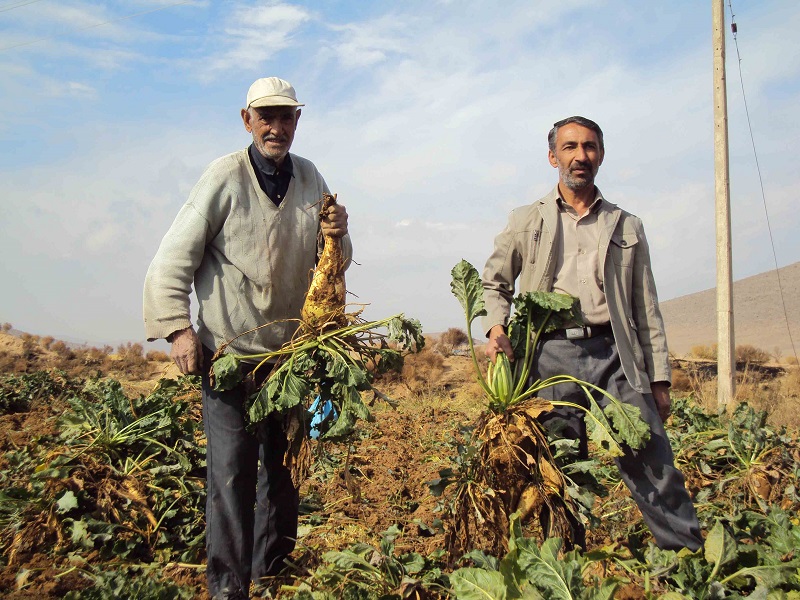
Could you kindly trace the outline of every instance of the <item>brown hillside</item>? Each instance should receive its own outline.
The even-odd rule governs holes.
[[[783,303],[779,292],[778,277],[774,271],[763,273],[734,282],[734,332],[736,345],[748,344],[783,357],[793,353],[791,340],[800,347],[800,261],[779,269],[780,285],[783,291]],[[674,354],[683,355],[689,352],[693,346],[714,344],[717,340],[716,307],[716,288],[661,302],[661,307],[666,325],[670,349]],[[791,339],[787,328],[787,315],[791,329]]]

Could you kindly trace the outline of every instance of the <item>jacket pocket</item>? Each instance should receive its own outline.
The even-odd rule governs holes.
[[[529,239],[528,262],[533,265],[537,260],[537,256],[539,245],[541,241],[542,232],[541,229],[536,229],[529,233]]]
[[[615,264],[622,267],[630,267],[633,263],[637,245],[639,241],[635,232],[627,232],[613,235],[609,247],[609,252]]]

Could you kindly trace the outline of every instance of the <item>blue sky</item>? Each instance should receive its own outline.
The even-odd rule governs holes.
[[[1,320],[23,330],[101,344],[142,339],[141,290],[145,272],[159,242],[205,165],[250,143],[239,116],[248,85],[259,76],[279,75],[293,83],[305,107],[292,151],[313,160],[348,211],[357,264],[348,272],[348,288],[368,305],[367,316],[377,318],[400,312],[421,319],[426,332],[464,326],[460,308],[449,292],[450,268],[463,257],[481,269],[511,208],[534,201],[554,187],[557,176],[546,160],[546,134],[554,121],[578,113],[598,121],[605,131],[606,159],[596,182],[607,198],[645,220],[661,300],[714,287],[715,271],[711,3],[699,0],[662,2],[564,0],[487,2],[447,0],[285,2],[0,0],[0,229]],[[800,125],[800,8],[795,0],[734,1],[745,87],[779,265],[800,261],[796,200]],[[728,33],[728,82],[734,275],[737,279],[774,268],[773,255],[743,104],[735,48]]]

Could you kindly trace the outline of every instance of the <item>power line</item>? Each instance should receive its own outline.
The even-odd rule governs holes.
[[[5,47],[0,48],[0,52],[35,44],[40,42],[63,37],[66,35],[99,27],[113,23],[153,13],[180,5],[191,4],[195,0],[186,0],[179,2],[175,2],[169,5],[150,10],[128,15],[83,27],[74,29],[64,34],[46,37]],[[39,0],[31,0],[31,2]]]
[[[12,6],[0,7],[0,12],[6,12],[18,8],[25,6],[41,1],[42,0],[26,0],[28,1],[18,2]]]
[[[737,55],[741,88],[750,137],[754,155],[766,220],[774,262],[779,294],[781,301],[788,334],[796,362],[798,357],[794,341],[792,337],[788,315],[779,272],[777,256],[772,232],[771,228],[762,175],[761,172],[749,113],[743,81],[742,70],[741,66],[742,60],[739,50],[737,37],[738,29],[732,7],[732,0],[728,0],[728,4],[731,12],[731,29]]]

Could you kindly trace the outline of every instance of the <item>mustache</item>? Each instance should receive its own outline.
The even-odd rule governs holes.
[[[572,171],[576,169],[582,169],[591,171],[592,167],[590,163],[586,162],[578,161],[574,161],[572,165],[570,167],[570,171]]]
[[[266,135],[262,137],[262,142],[275,142],[284,143],[288,142],[288,138],[284,136]]]

